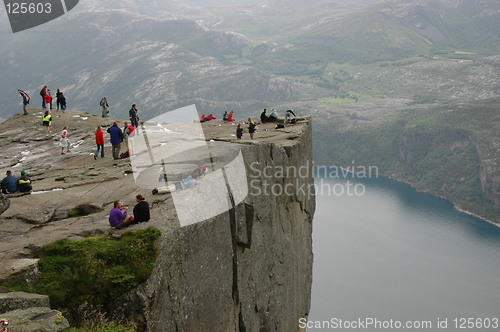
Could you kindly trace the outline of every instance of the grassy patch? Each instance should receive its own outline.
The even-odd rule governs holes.
[[[155,263],[158,249],[155,243],[160,235],[160,231],[152,227],[142,230],[125,232],[119,240],[110,240],[103,236],[91,237],[78,241],[63,239],[44,246],[39,260],[40,277],[36,285],[29,285],[22,279],[3,286],[11,289],[48,295],[52,306],[61,310],[67,315],[71,316],[75,315],[79,307],[85,303],[107,310],[109,304],[126,292],[143,283],[149,278]]]

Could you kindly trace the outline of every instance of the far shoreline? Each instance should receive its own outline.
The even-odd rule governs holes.
[[[419,194],[420,193],[428,194],[434,197],[442,199],[446,201],[452,205],[455,210],[461,213],[471,216],[500,228],[500,222],[496,222],[487,218],[470,211],[466,210],[462,208],[456,203],[447,198],[440,195],[429,190],[420,190],[412,183],[408,181],[400,179],[390,175],[384,174],[382,173],[375,178],[386,178],[393,181],[405,184],[416,190]],[[354,174],[354,179],[358,172],[354,172],[353,169],[338,166],[338,168],[350,174]],[[371,177],[358,177],[358,179],[374,179]],[[348,178],[346,175],[344,178]],[[316,174],[313,176],[317,177]]]

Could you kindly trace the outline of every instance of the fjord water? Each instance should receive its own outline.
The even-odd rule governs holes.
[[[309,319],[309,326],[318,321],[355,321],[371,318],[381,321],[387,320],[412,321],[420,320],[432,322],[432,327],[424,330],[434,331],[438,329],[437,322],[447,320],[447,330],[455,330],[454,318],[500,318],[500,228],[474,217],[456,211],[449,202],[427,194],[419,193],[407,185],[384,178],[370,179],[348,178],[342,179],[315,178],[317,186],[322,183],[324,188],[336,186],[336,192],[332,194],[325,191],[317,193],[317,207],[314,219],[313,232],[314,265],[313,272],[312,303]],[[359,196],[340,191],[358,183],[358,194],[362,193],[361,188],[365,188],[365,193]],[[367,328],[341,330],[379,331],[384,329]],[[473,328],[468,330],[474,331],[494,329]],[[316,328],[308,328],[307,331],[321,331]]]

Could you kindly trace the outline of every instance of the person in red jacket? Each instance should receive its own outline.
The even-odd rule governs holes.
[[[95,134],[95,139],[97,147],[96,151],[94,155],[94,159],[96,160],[100,150],[101,152],[101,158],[104,158],[104,134],[101,126],[98,126],[96,131]]]
[[[45,106],[47,110],[50,110],[52,107],[52,98],[50,94],[50,90],[48,90],[44,97],[45,101]]]
[[[228,116],[227,121],[230,122],[234,122],[235,120],[233,118],[233,111],[231,111]]]

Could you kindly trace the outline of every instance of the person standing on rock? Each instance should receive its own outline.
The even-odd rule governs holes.
[[[62,95],[62,91],[61,93],[60,89],[57,89],[55,97],[56,99],[56,107],[57,107],[56,111],[59,111],[60,107],[60,96]]]
[[[102,117],[109,117],[108,112],[109,114],[109,106],[106,95],[101,99],[100,104],[101,108],[102,106]]]
[[[120,143],[121,145],[123,135],[121,130],[118,126],[117,122],[114,122],[112,127],[108,128],[107,131],[110,135],[110,141],[112,145],[112,154],[114,159],[120,159]]]
[[[62,112],[65,112],[66,108],[66,99],[63,93],[58,90],[57,103],[57,107],[59,110],[59,106]]]
[[[52,121],[52,117],[49,110],[46,110],[42,119],[43,127],[44,125],[47,129],[47,130],[46,134],[49,135],[50,131],[50,126]]]
[[[18,91],[21,96],[23,100],[23,115],[28,115],[28,113],[26,109],[27,106],[30,102],[30,98],[28,94],[24,91],[20,89],[18,89]]]
[[[69,153],[70,147],[70,143],[68,139],[68,128],[69,127],[65,126],[62,131],[60,137],[60,141],[59,145],[61,148],[61,154],[64,154],[64,149],[66,148],[67,151],[65,152]]]
[[[137,204],[134,207],[133,211],[134,219],[134,223],[137,223],[146,222],[150,220],[150,209],[149,204],[142,195],[140,195],[140,194],[136,196],[136,200]]]
[[[114,202],[114,206],[111,210],[109,216],[109,222],[112,227],[119,229],[126,227],[128,227],[134,220],[135,219],[131,216],[127,215],[127,213],[128,207],[122,205],[121,201],[119,200],[118,200]]]
[[[45,107],[47,110],[51,110],[52,108],[52,96],[50,94],[50,89],[47,89],[45,96],[44,95],[45,101]]]
[[[239,139],[241,139],[243,134],[243,128],[241,127],[241,123],[238,123],[236,131],[236,137]]]
[[[101,155],[101,158],[104,158],[104,134],[101,126],[98,126],[96,131],[95,134],[95,140],[97,148],[94,154],[94,160],[96,160],[100,150]]]
[[[136,132],[138,133],[139,120],[138,111],[135,104],[134,103],[129,111],[129,116],[131,124],[136,128]]]
[[[19,179],[18,180],[18,184],[19,192],[31,192],[32,190],[32,182],[30,178],[26,175],[26,171],[24,170],[23,169],[20,173],[21,175]]]
[[[2,193],[6,194],[18,192],[18,189],[17,180],[10,170],[9,169],[6,173],[6,177],[1,181],[1,189]]]
[[[46,107],[46,101],[45,97],[47,93],[47,87],[46,85],[44,86],[43,87],[40,92],[40,95],[42,99],[42,109],[45,109]]]
[[[251,140],[253,140],[253,136],[256,130],[256,125],[252,119],[250,118],[248,118],[248,124],[249,122],[248,129]]]

